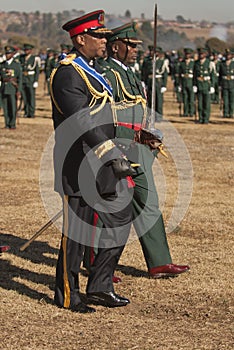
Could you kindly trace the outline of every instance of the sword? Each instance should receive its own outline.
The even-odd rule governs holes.
[[[20,247],[20,251],[24,251],[34,240],[38,237],[49,227],[57,220],[62,216],[63,212],[63,210],[61,210],[55,215],[41,228],[25,243]]]
[[[156,73],[156,55],[157,37],[157,4],[155,4],[154,19],[154,34],[153,53],[153,58],[152,77],[152,87],[151,106],[151,110],[150,125],[150,129],[154,129],[155,127],[155,123],[156,105],[155,101],[156,85],[156,81],[155,77]]]

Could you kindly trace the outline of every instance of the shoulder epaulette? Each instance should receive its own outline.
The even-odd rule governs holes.
[[[67,65],[71,64],[76,57],[76,54],[68,54],[64,59],[60,61],[60,64]]]

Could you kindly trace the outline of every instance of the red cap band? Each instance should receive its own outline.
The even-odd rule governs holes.
[[[102,27],[97,19],[90,21],[79,25],[69,30],[70,37],[72,37],[79,34],[84,32],[87,29]]]

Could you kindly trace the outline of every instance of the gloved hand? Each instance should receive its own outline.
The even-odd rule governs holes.
[[[182,91],[182,90],[180,86],[179,85],[177,89],[179,93],[180,92]]]
[[[38,82],[36,80],[33,84],[33,88],[35,88],[35,90],[38,86]]]
[[[210,94],[214,94],[215,92],[215,88],[214,87],[210,87],[210,91],[209,92]]]
[[[136,170],[132,167],[130,162],[127,159],[123,158],[117,158],[119,159],[114,159],[111,163],[112,168],[114,173],[116,177],[120,179],[125,177],[128,176],[133,176],[137,174]]]
[[[193,86],[193,92],[196,93],[197,93],[197,86]]]
[[[161,87],[161,90],[160,90],[162,94],[167,91],[167,88],[165,87]]]

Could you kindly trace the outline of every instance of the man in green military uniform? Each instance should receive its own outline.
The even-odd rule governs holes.
[[[184,52],[185,57],[181,63],[179,73],[180,85],[182,90],[183,104],[183,115],[184,117],[191,116],[191,118],[194,114],[194,99],[193,82],[194,60],[192,57],[193,51],[191,48],[186,48],[185,47]]]
[[[161,120],[163,117],[163,95],[167,89],[168,67],[165,57],[164,53],[161,47],[156,47],[156,65],[155,77],[156,81],[155,88],[156,86],[155,93],[155,99],[156,119]],[[153,71],[153,49],[150,52],[150,57],[148,57],[145,63],[142,67],[142,79],[145,83],[147,87],[147,96],[148,106],[151,107],[152,103],[152,83],[153,75],[152,77]]]
[[[220,66],[219,77],[219,83],[221,87],[222,91],[223,107],[223,117],[226,118],[233,118],[234,112],[234,61],[233,59],[234,49],[227,49],[225,53],[226,60],[222,62]]]
[[[6,46],[5,49],[6,60],[0,64],[1,93],[2,103],[5,121],[5,128],[12,130],[16,128],[16,117],[17,101],[20,97],[22,89],[22,72],[20,64],[14,60],[15,49],[10,46]]]
[[[213,63],[207,57],[208,52],[206,48],[198,48],[198,56],[199,54],[198,60],[195,61],[194,68],[193,88],[195,93],[197,93],[198,105],[199,124],[208,124],[210,116],[210,95],[214,93],[214,81],[215,71]]]
[[[145,122],[147,112],[145,95],[142,86],[141,82],[133,72],[130,67],[137,58],[137,46],[141,41],[136,38],[136,27],[134,23],[128,23],[120,27],[111,30],[114,33],[108,36],[108,42],[107,46],[108,58],[102,61],[104,75],[111,84],[113,91],[113,96],[116,102],[117,121],[116,136],[131,162],[142,164],[137,169],[137,174],[132,177],[135,184],[133,198],[133,223],[141,244],[149,274],[153,278],[176,276],[188,270],[188,266],[172,264],[171,257],[167,241],[163,218],[160,210],[158,206],[158,197],[153,177],[152,166],[153,162],[158,150],[150,145],[141,145],[135,142],[136,138]],[[159,139],[161,137],[161,132],[157,130]]]
[[[38,82],[40,70],[36,56],[32,54],[33,45],[29,44],[24,44],[24,51],[25,53],[20,56],[20,62],[22,67],[23,75],[23,85],[22,92],[24,104],[24,109],[25,117],[32,118],[35,116],[35,90],[38,86]]]
[[[212,61],[214,63],[215,67],[214,87],[215,91],[214,94],[211,95],[211,102],[217,104],[219,104],[219,76],[220,66],[221,62],[219,58],[219,54],[218,51],[214,50],[213,49],[212,56],[213,56]]]
[[[50,93],[50,76],[53,70],[56,66],[57,65],[57,61],[54,50],[50,49],[47,52],[47,57],[45,63],[45,71],[44,69],[45,75],[45,79],[47,86],[48,96]]]
[[[179,51],[178,54],[177,58],[174,62],[171,71],[171,78],[173,82],[174,86],[174,90],[176,95],[176,100],[179,104],[180,107],[182,102],[182,97],[180,81],[180,66],[183,59],[183,53]],[[180,117],[181,115],[181,110],[180,111]],[[181,107],[179,108],[181,109]]]

